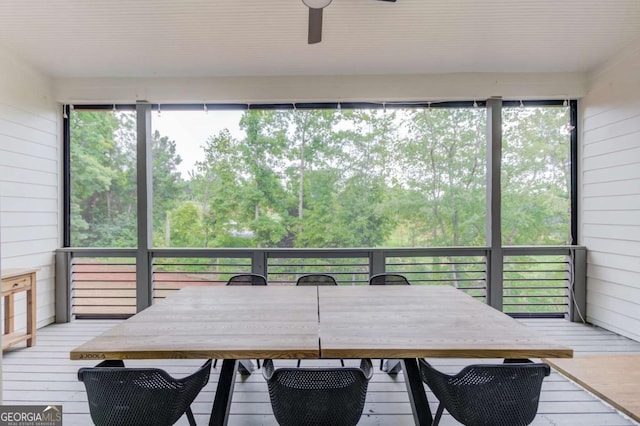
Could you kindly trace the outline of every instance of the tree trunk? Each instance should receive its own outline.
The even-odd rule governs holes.
[[[165,245],[166,247],[170,247],[170,241],[171,223],[170,212],[166,212],[165,227]]]
[[[305,136],[303,133],[300,149],[300,154],[299,177],[298,202],[298,218],[301,222],[303,218],[303,207],[304,195],[303,197],[304,189],[304,181],[305,163],[304,159],[305,141]]]

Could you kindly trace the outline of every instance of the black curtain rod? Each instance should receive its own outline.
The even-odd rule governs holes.
[[[153,110],[182,111],[213,110],[268,110],[317,109],[357,109],[432,108],[461,108],[486,107],[485,101],[473,101],[466,101],[428,102],[424,101],[416,102],[318,102],[312,103],[306,102],[284,103],[192,103],[179,104],[175,103],[161,104],[151,104]],[[134,111],[136,104],[74,104],[72,109],[83,110],[99,110]],[[549,106],[565,106],[567,100],[540,100],[530,101],[511,100],[503,102],[503,106],[510,107],[522,106],[526,107]]]

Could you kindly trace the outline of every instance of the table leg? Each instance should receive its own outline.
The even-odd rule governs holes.
[[[35,273],[31,273],[31,287],[26,293],[27,313],[26,328],[26,332],[31,336],[27,340],[27,347],[35,346],[36,340],[36,324],[37,326],[36,315],[37,310],[36,307],[36,282]]]
[[[238,360],[238,370],[240,374],[245,375],[250,375],[254,368],[252,361],[248,360]]]
[[[227,426],[228,418],[230,408],[238,363],[238,360],[232,359],[224,359],[222,365],[219,378],[211,414],[209,425],[212,426]]]
[[[9,294],[4,297],[4,334],[8,334],[13,333],[14,329],[14,294]]]
[[[421,426],[431,426],[433,419],[430,409],[416,359],[414,358],[402,359],[405,381],[416,425]]]
[[[397,359],[390,359],[386,360],[383,366],[383,371],[387,372],[389,374],[395,374],[399,373],[402,369],[402,364],[401,360]]]

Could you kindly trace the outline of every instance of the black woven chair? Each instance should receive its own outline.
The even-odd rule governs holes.
[[[338,285],[336,279],[332,276],[328,274],[321,274],[316,273],[310,274],[303,275],[299,277],[296,283],[297,286],[325,286]],[[343,368],[345,366],[344,361],[341,359],[340,361]],[[300,367],[301,362],[299,359],[297,362],[297,367]]]
[[[544,363],[526,363],[480,364],[467,366],[455,375],[448,375],[438,371],[424,360],[420,359],[420,370],[423,381],[428,385],[440,402],[432,425],[437,426],[445,408],[459,422],[467,426],[487,425],[508,426],[525,426],[530,424],[536,417],[543,378],[550,374],[550,367]]]
[[[238,285],[267,285],[267,281],[265,277],[259,274],[248,273],[246,274],[240,274],[232,276],[227,282],[227,285],[237,286]]]
[[[352,426],[357,424],[362,414],[365,402],[368,383],[373,374],[373,368],[370,359],[362,359],[360,368],[350,367],[324,368],[282,368],[274,369],[273,360],[264,360],[263,375],[267,381],[272,408],[276,419],[281,426],[327,426]]]
[[[394,273],[382,273],[371,276],[369,280],[369,285],[410,285],[410,283],[405,276],[400,274]]]
[[[247,286],[254,285],[267,286],[267,280],[263,275],[250,273],[245,274],[241,274],[235,275],[229,278],[226,285],[229,286]],[[216,359],[213,364],[213,367],[216,368],[218,360]],[[260,360],[256,360],[258,369],[260,367]]]
[[[105,361],[92,368],[81,368],[78,372],[78,379],[85,384],[92,421],[99,426],[156,426],[173,425],[186,413],[190,425],[196,425],[190,405],[204,386],[208,383],[212,360],[208,360],[199,370],[187,377],[180,379],[175,379],[161,369],[153,368],[125,368],[123,361]]]
[[[301,286],[328,285],[338,285],[336,279],[332,276],[328,274],[306,274],[308,275],[303,275],[298,278],[296,285]]]
[[[370,277],[369,281],[369,285],[410,285],[410,284],[406,277],[403,275],[395,273],[379,273],[381,274],[376,274]],[[380,370],[382,370],[384,363],[384,359],[380,359]]]

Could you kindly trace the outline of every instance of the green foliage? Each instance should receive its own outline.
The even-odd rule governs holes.
[[[277,125],[274,132],[269,132],[279,120],[278,113],[271,111],[251,110],[244,114],[240,122],[240,126],[246,133],[246,139],[239,146],[241,170],[245,172],[247,179],[241,193],[242,194],[241,205],[246,214],[247,226],[254,234],[254,241],[257,247],[271,247],[275,245],[286,235],[286,231],[283,219],[285,194],[280,181],[278,171],[282,163],[282,157],[287,147],[287,142],[284,129]]]
[[[202,214],[200,209],[195,203],[187,201],[178,206],[173,213],[168,213],[168,217],[170,221],[170,246],[175,247],[202,247],[203,243]]]
[[[406,207],[400,219],[403,224],[419,226],[413,241],[417,246],[428,245],[441,246],[484,245],[486,173],[486,117],[483,109],[419,109],[411,112],[406,122],[407,134],[394,152],[396,161],[400,166],[399,185],[406,190],[405,194],[396,191],[395,197]]]
[[[176,246],[170,241],[166,241],[167,234],[171,235],[171,224],[168,216],[170,211],[179,207],[185,199],[186,184],[182,179],[181,175],[177,168],[182,161],[181,157],[177,154],[175,141],[170,140],[165,136],[161,136],[157,130],[153,133],[152,146],[152,176],[153,204],[153,218],[154,244],[158,246]]]
[[[244,179],[239,175],[240,165],[240,159],[238,153],[238,142],[233,139],[228,131],[222,131],[216,136],[210,137],[203,146],[204,156],[203,160],[196,163],[196,172],[191,176],[190,183],[191,195],[194,202],[201,206],[202,247],[220,247],[225,242],[229,241],[234,219],[239,211],[240,195],[244,186]]]
[[[402,110],[250,110],[243,113],[238,123],[244,135],[236,139],[225,129],[203,141],[202,157],[185,180],[177,169],[182,162],[176,142],[156,131],[153,135],[153,234],[155,246],[186,247],[356,247],[485,246],[486,186],[486,118],[484,109],[419,108]],[[503,205],[503,235],[505,244],[563,244],[568,240],[569,172],[568,137],[559,130],[568,124],[567,108],[504,108]],[[72,117],[71,162],[72,244],[76,246],[136,246],[136,226],[135,115],[109,112],[73,112]]]
[[[503,113],[503,175],[502,184],[503,198],[502,211],[503,244],[508,245],[535,244],[569,244],[569,202],[570,162],[568,146],[568,137],[563,130],[569,121],[567,108],[504,108]]]
[[[71,202],[72,246],[124,247],[136,247],[136,227],[135,152],[132,142],[120,128],[128,125],[124,114],[85,112],[74,112],[71,116]]]

